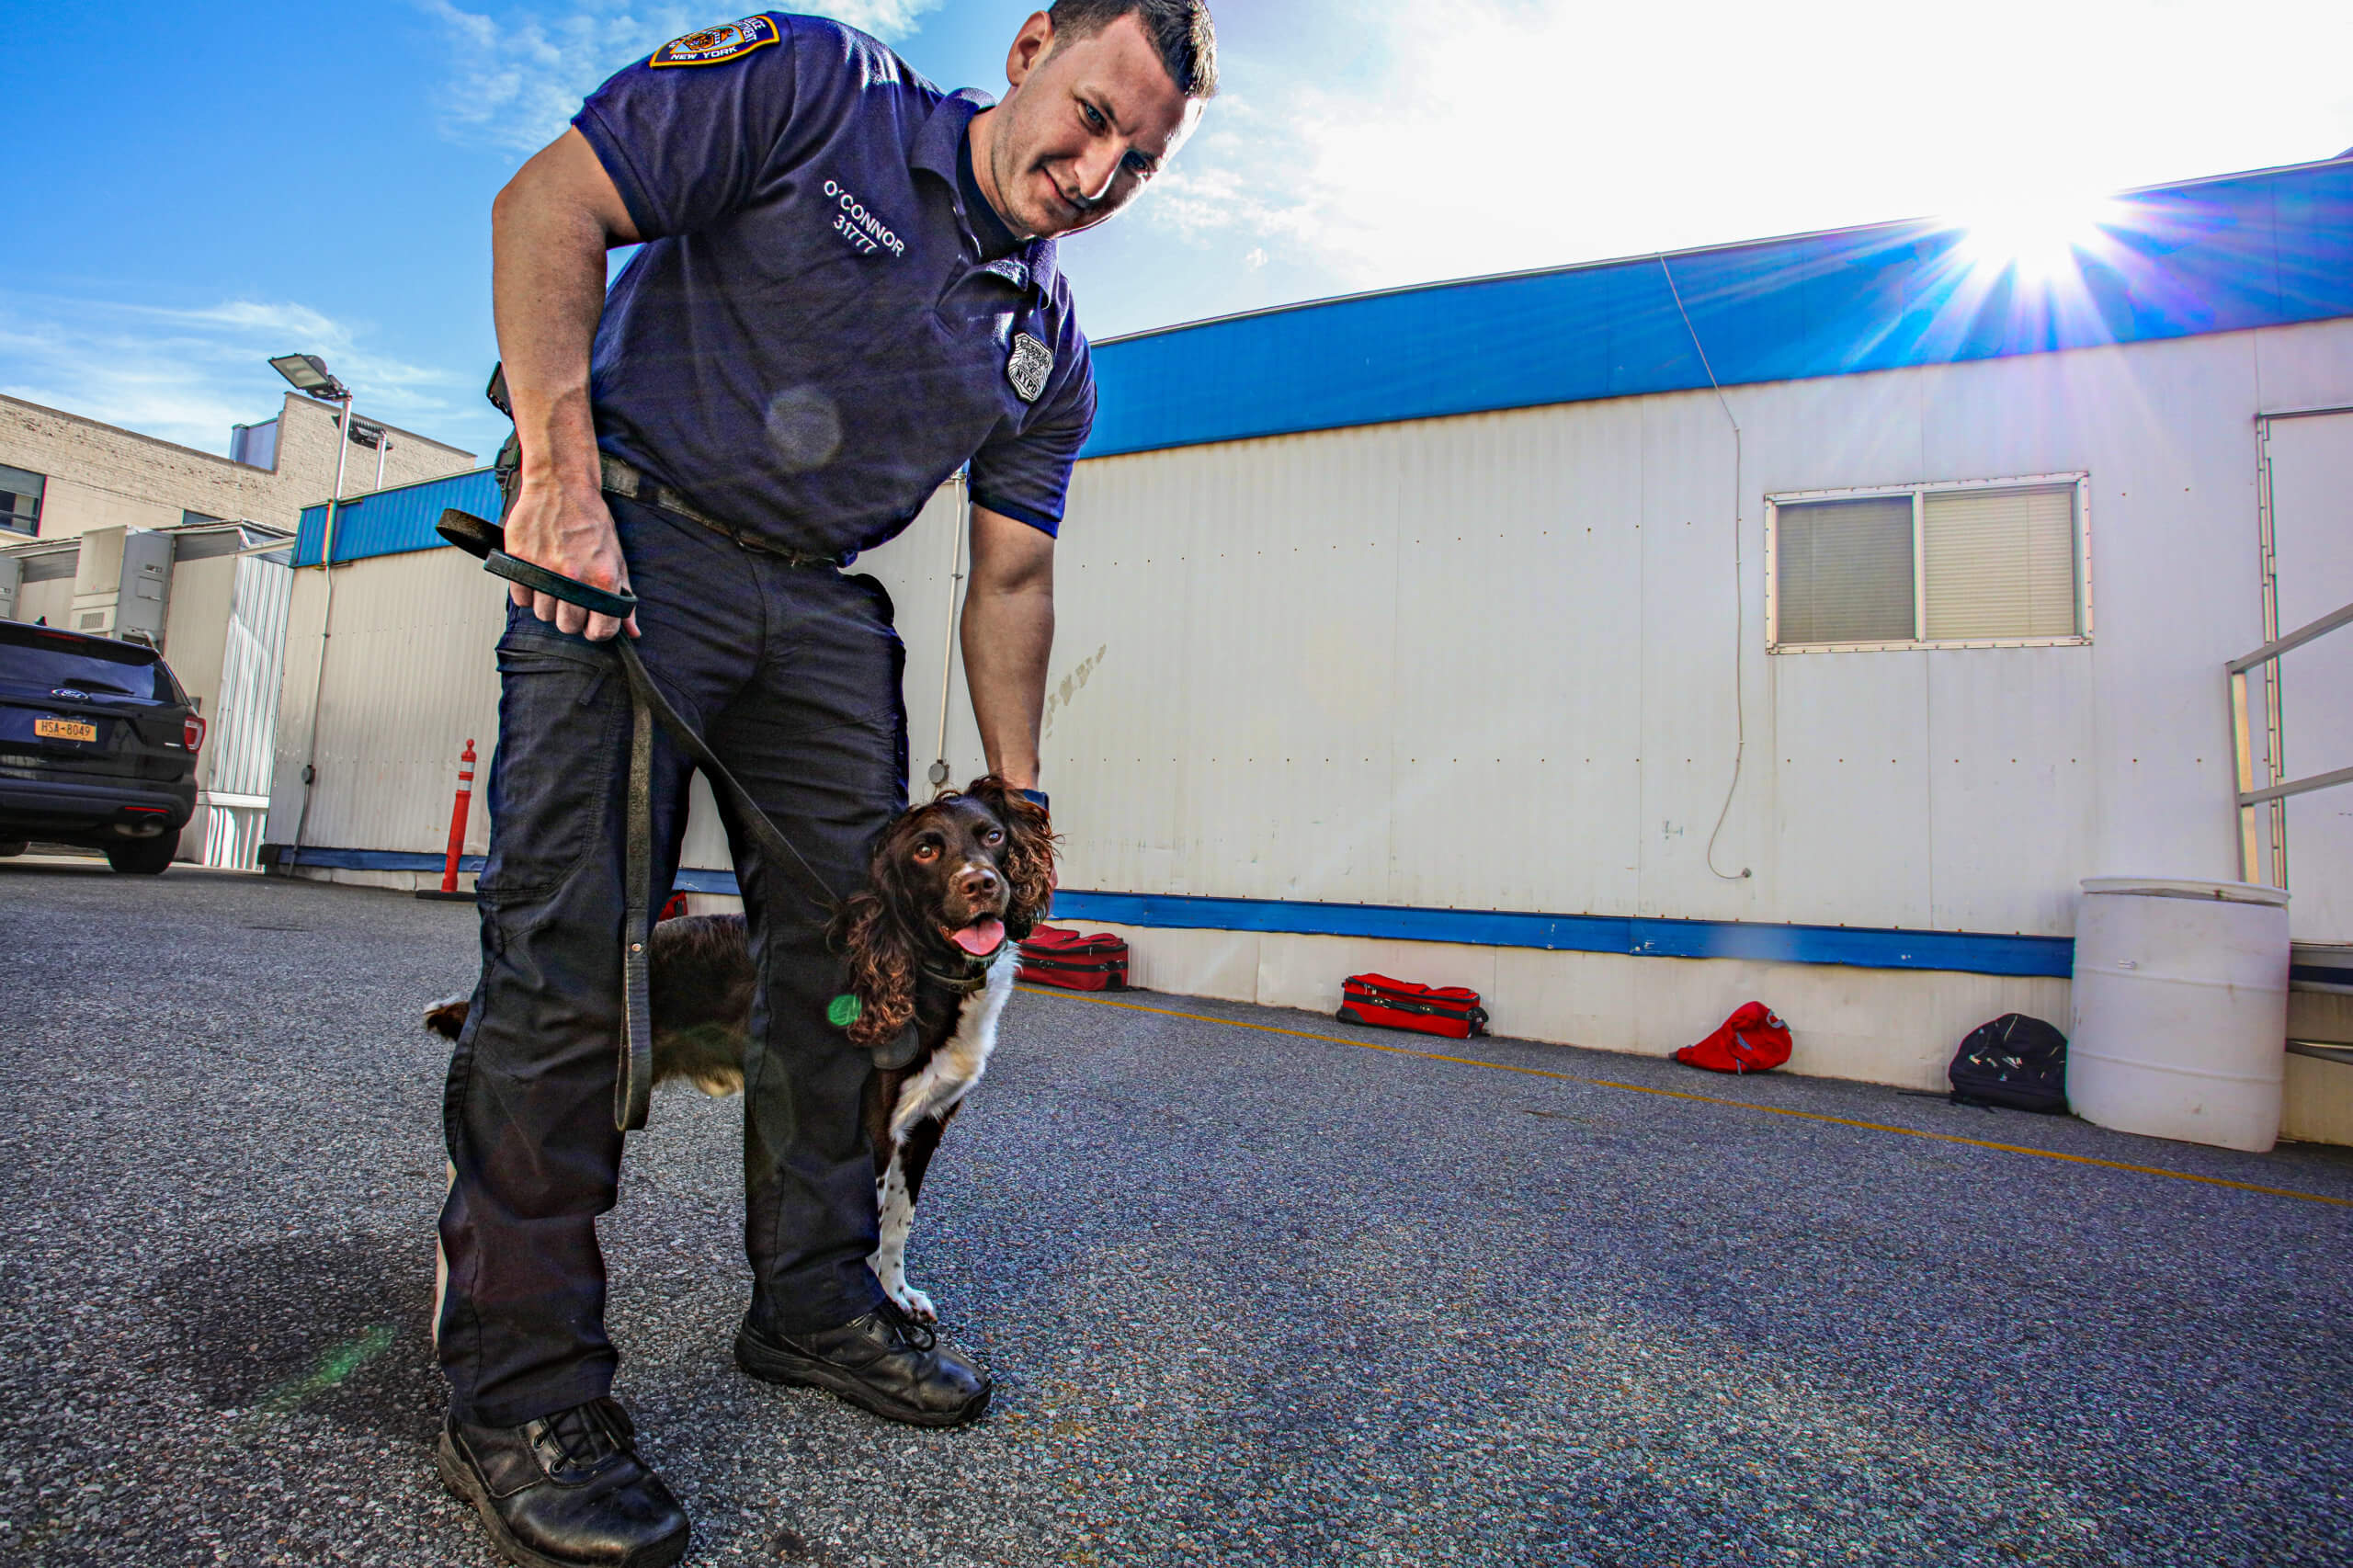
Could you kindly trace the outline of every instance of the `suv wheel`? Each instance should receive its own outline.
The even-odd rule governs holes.
[[[165,834],[155,837],[107,846],[104,852],[112,869],[119,873],[154,875],[162,873],[172,862],[177,845],[177,835]]]

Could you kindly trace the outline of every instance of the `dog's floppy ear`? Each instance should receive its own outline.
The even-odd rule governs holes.
[[[1049,912],[1054,885],[1055,843],[1047,811],[1006,783],[1001,777],[992,774],[972,781],[964,792],[984,803],[1005,826],[1008,841],[1003,865],[1011,896],[1005,920],[1009,937],[1016,941],[1026,939]]]
[[[858,892],[842,906],[835,928],[837,944],[845,954],[850,994],[858,1000],[858,1015],[846,1026],[851,1043],[870,1051],[899,1036],[914,1019],[918,956],[902,921],[896,919],[884,896],[871,890]]]

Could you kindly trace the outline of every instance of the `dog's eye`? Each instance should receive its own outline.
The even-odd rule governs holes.
[[[937,859],[941,852],[937,844],[927,842],[917,845],[914,851],[914,859],[919,863],[927,863]]]
[[[995,845],[1003,842],[1005,835],[1001,829],[991,829],[986,832],[983,838],[984,843],[991,845]]]

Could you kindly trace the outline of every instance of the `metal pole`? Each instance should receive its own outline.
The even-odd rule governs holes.
[[[961,566],[965,532],[970,527],[970,501],[968,493],[951,530],[951,560],[949,579],[936,757],[927,776],[935,790],[945,786],[950,773],[944,752],[953,665],[957,640],[957,597],[962,576]],[[959,492],[963,491],[963,479],[958,476]]]
[[[378,456],[373,491],[381,491],[384,485],[386,458],[390,445],[389,429],[385,428],[380,435],[378,445]]]
[[[2260,417],[2256,421],[2258,444],[2257,492],[2263,635],[2267,644],[2279,639],[2277,562],[2268,420]],[[2266,735],[2265,771],[2269,784],[2276,784],[2285,778],[2283,716],[2279,664],[2275,658],[2263,670]],[[2278,800],[2270,806],[2271,886],[2288,888],[2285,801]],[[2245,880],[2256,881],[2258,874],[2251,868]]]
[[[294,862],[299,865],[299,852],[303,844],[315,778],[315,758],[324,674],[330,639],[335,582],[333,573],[335,528],[344,484],[353,398],[347,392],[336,426],[337,461],[334,484],[323,527],[321,566],[324,582],[318,664],[314,682],[304,766],[301,776],[304,792],[293,845]]]
[[[2242,797],[2255,790],[2251,732],[2245,671],[2232,671],[2228,676],[2234,733],[2235,770],[2239,792]],[[2238,807],[2240,822],[2240,881],[2251,883],[2257,881],[2259,871],[2258,833],[2255,807],[2243,803]]]

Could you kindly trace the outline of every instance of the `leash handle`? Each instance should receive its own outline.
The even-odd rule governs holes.
[[[452,507],[444,511],[436,529],[449,542],[483,560],[486,571],[531,590],[618,619],[625,619],[637,609],[638,600],[631,590],[608,591],[508,554],[504,548],[504,527]]]

